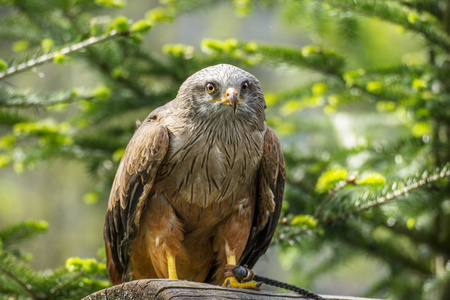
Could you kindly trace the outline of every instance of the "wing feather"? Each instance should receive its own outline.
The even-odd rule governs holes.
[[[258,187],[256,201],[255,214],[252,226],[252,230],[245,249],[239,261],[239,265],[248,265],[251,269],[262,254],[264,254],[269,246],[279,219],[281,211],[286,176],[285,163],[279,140],[274,131],[268,126],[264,138],[264,145],[263,154],[257,180]]]
[[[139,127],[128,144],[118,168],[112,188],[109,199],[104,231],[105,244],[107,248],[108,258],[108,268],[120,274],[115,274],[114,278],[122,278],[127,270],[131,243],[137,234],[142,213],[145,208],[149,194],[151,190],[159,168],[167,152],[169,144],[169,137],[168,132],[165,126],[159,122],[147,119]]]

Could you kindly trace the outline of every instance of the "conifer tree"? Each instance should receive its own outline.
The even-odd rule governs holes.
[[[184,79],[203,67],[219,63],[230,63],[245,68],[264,66],[274,69],[288,68],[312,72],[311,81],[293,79],[294,84],[286,90],[265,93],[268,105],[267,122],[281,135],[287,166],[287,185],[282,219],[273,242],[292,266],[294,275],[289,282],[309,288],[323,275],[361,255],[372,258],[385,267],[387,273],[367,291],[365,296],[390,297],[397,299],[450,299],[450,293],[450,111],[450,0],[353,0],[232,1],[237,13],[245,18],[254,8],[279,10],[289,26],[305,28],[314,43],[303,48],[250,41],[204,39],[198,51],[196,45],[166,44],[161,52],[146,50],[142,43],[147,31],[166,22],[174,22],[181,13],[189,13],[208,4],[214,9],[215,2],[206,0],[174,0],[148,11],[142,20],[133,21],[120,14],[125,0],[50,0],[0,0],[0,42],[15,49],[16,53],[0,57],[0,167],[11,167],[18,171],[28,170],[53,158],[81,161],[100,183],[93,196],[106,200],[113,176],[124,149],[135,128],[134,120],[136,111],[148,112],[173,98]],[[45,231],[47,226],[44,221],[26,221],[0,229],[0,298],[33,299],[77,299],[109,285],[104,263],[91,259],[68,258],[66,266],[46,272],[35,272],[28,264],[29,255],[21,250],[21,242]],[[365,65],[351,56],[361,55],[361,48],[352,47],[362,39],[357,29],[371,22],[385,23],[419,41],[423,58],[413,62],[397,61],[372,68],[370,58]],[[23,73],[37,71],[43,64],[56,64],[58,68],[66,68],[68,63],[83,63],[99,78],[96,88],[74,87],[70,89],[45,92],[20,89],[14,80]]]

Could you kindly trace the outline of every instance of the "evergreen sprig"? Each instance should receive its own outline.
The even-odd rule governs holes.
[[[39,282],[37,274],[31,267],[10,253],[0,250],[0,290],[2,294],[11,295],[23,295],[33,299],[39,299],[41,296],[33,290],[32,286],[38,286]]]
[[[33,270],[29,264],[24,260],[24,256],[18,256],[16,252],[17,244],[34,236],[38,233],[46,231],[47,226],[46,222],[30,220],[19,224],[10,226],[0,230],[0,299],[4,296],[14,297],[20,299],[49,299],[80,298],[99,289],[109,286],[107,279],[106,267],[104,263],[99,263],[93,259],[87,259],[71,258],[67,260],[66,266],[55,270],[40,272]]]
[[[60,104],[67,104],[83,100],[87,101],[99,98],[103,98],[108,96],[109,92],[107,89],[92,91],[87,91],[82,89],[78,90],[57,92],[55,93],[44,95],[37,95],[27,91],[20,93],[12,89],[0,90],[0,107],[14,108],[39,107],[45,107],[54,106]]]
[[[25,240],[29,240],[36,235],[47,231],[47,223],[44,221],[39,221],[29,220],[24,222],[4,228],[0,230],[0,241],[1,245],[0,249],[8,250],[13,246]]]
[[[413,191],[434,183],[440,180],[450,177],[450,162],[441,168],[438,168],[431,172],[423,171],[421,175],[408,177],[386,184],[381,187],[374,189],[366,188],[360,189],[357,179],[354,181],[345,181],[339,185],[338,190],[332,190],[326,204],[337,204],[339,201],[341,205],[330,210],[339,213],[335,216],[324,213],[324,218],[319,222],[327,224],[346,219],[350,216],[360,215],[366,211],[399,199]],[[345,188],[349,185],[354,186],[350,188]],[[316,217],[319,217],[320,212]]]
[[[91,37],[83,41],[50,53],[38,56],[39,52],[36,56],[25,61],[20,63],[15,63],[9,67],[6,71],[0,73],[0,80],[2,80],[9,77],[32,68],[54,60],[57,62],[62,62],[64,58],[64,55],[69,55],[91,46],[119,36],[123,36],[125,32],[121,32],[116,30],[112,30],[112,31],[106,34],[96,37]]]
[[[321,0],[321,1],[342,9],[356,12],[371,17],[375,17],[397,24],[401,25],[408,29],[421,34],[426,39],[432,43],[440,47],[446,51],[450,51],[450,37],[441,26],[437,25],[433,20],[430,20],[413,9],[404,9],[412,6],[410,5],[402,5],[393,1],[361,0],[357,2],[350,0],[337,1],[331,0]]]
[[[427,12],[433,15],[437,18],[441,20],[442,20],[443,14],[439,1],[431,0],[393,0],[397,2],[398,2],[404,6],[413,8],[419,12]]]
[[[229,54],[232,56],[243,59],[247,55],[245,62],[252,63],[260,63],[264,61],[275,63],[288,63],[289,65],[300,66],[310,68],[329,75],[336,75],[341,74],[345,61],[342,57],[333,51],[317,46],[306,46],[300,49],[292,47],[280,46],[252,42],[246,43],[231,39],[222,41],[207,39],[202,42],[203,47],[214,53],[220,53]]]

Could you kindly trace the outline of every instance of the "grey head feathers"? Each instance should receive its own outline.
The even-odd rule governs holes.
[[[264,128],[264,122],[265,118],[264,111],[266,104],[261,86],[257,78],[251,74],[237,67],[227,64],[220,64],[205,68],[195,73],[187,79],[181,86],[176,97],[175,101],[178,107],[184,111],[183,115],[194,120],[204,121],[206,119],[216,118],[249,123],[261,130]],[[235,115],[233,112],[233,108],[221,100],[226,99],[226,92],[229,87],[234,87],[238,93],[239,101]],[[213,86],[212,91],[207,89],[208,84]]]

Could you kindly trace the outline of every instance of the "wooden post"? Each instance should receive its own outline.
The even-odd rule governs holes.
[[[130,299],[138,300],[141,299],[175,300],[186,299],[249,299],[257,300],[268,299],[274,300],[289,299],[307,299],[296,293],[292,292],[288,293],[284,292],[260,291],[244,289],[229,288],[203,283],[194,282],[182,280],[156,279],[142,279],[128,282],[96,292],[82,299],[83,300],[97,300]],[[363,298],[343,296],[334,296],[320,295],[324,298],[330,300],[370,300],[367,298]]]

